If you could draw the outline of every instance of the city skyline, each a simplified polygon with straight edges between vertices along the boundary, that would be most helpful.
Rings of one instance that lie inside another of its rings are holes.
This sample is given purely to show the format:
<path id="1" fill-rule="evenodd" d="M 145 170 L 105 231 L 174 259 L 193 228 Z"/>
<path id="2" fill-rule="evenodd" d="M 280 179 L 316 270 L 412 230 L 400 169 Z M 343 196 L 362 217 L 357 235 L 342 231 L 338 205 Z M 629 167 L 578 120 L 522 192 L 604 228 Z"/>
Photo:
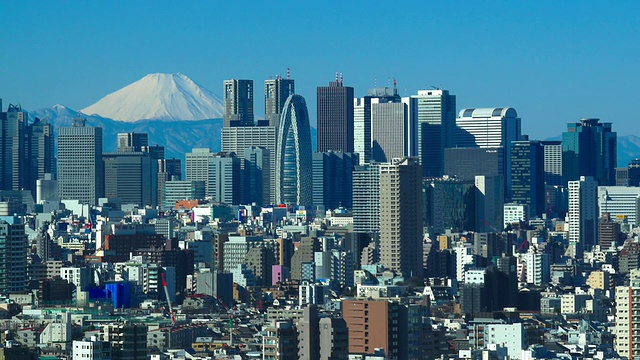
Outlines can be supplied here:
<path id="1" fill-rule="evenodd" d="M 630 14 L 637 13 L 637 4 L 618 4 L 614 7 L 594 4 L 578 7 L 568 4 L 554 4 L 553 8 L 539 4 L 469 3 L 464 6 L 448 4 L 406 6 L 390 14 L 384 7 L 331 3 L 297 5 L 303 16 L 290 18 L 285 25 L 273 26 L 269 32 L 261 31 L 262 18 L 277 16 L 278 12 L 266 4 L 255 4 L 247 10 L 232 4 L 213 4 L 188 7 L 150 7 L 147 3 L 58 6 L 42 2 L 35 5 L 11 4 L 4 6 L 9 13 L 28 13 L 19 26 L 7 26 L 6 39 L 25 47 L 21 53 L 7 53 L 1 63 L 9 70 L 0 75 L 0 91 L 4 98 L 32 110 L 61 103 L 75 109 L 81 109 L 111 92 L 150 72 L 183 72 L 217 93 L 223 79 L 248 78 L 257 81 L 285 74 L 287 66 L 297 81 L 297 92 L 308 99 L 312 125 L 316 124 L 314 90 L 337 72 L 343 73 L 345 82 L 354 87 L 356 97 L 364 96 L 369 88 L 388 85 L 397 79 L 400 96 L 407 96 L 432 86 L 446 89 L 458 97 L 458 108 L 513 106 L 523 116 L 523 132 L 534 138 L 550 137 L 562 132 L 564 123 L 583 117 L 595 117 L 618 123 L 623 136 L 632 132 L 633 87 L 638 77 L 630 60 L 639 51 L 637 43 L 638 28 Z M 273 43 L 267 37 L 285 45 L 287 51 L 269 52 L 274 55 L 256 62 L 255 54 L 262 53 Z M 316 21 L 327 26 L 305 28 L 307 21 Z M 256 102 L 255 114 L 264 114 L 263 104 Z M 371 30 L 382 27 L 388 30 L 369 37 Z M 228 26 L 233 36 L 218 36 Z M 170 51 L 176 44 L 191 51 Z M 242 9 L 243 21 L 231 21 Z M 479 20 L 496 16 L 501 21 L 489 22 Z M 169 25 L 161 29 L 154 25 L 156 20 Z M 233 55 L 223 55 L 222 50 L 234 49 Z M 349 34 L 353 34 L 361 41 L 348 41 Z M 138 16 L 149 11 L 154 16 Z M 74 31 L 84 27 L 93 31 Z M 176 19 L 190 19 L 187 24 Z M 350 21 L 357 12 L 357 21 Z M 238 37 L 249 41 L 239 43 Z M 119 26 L 106 26 L 112 22 Z"/>

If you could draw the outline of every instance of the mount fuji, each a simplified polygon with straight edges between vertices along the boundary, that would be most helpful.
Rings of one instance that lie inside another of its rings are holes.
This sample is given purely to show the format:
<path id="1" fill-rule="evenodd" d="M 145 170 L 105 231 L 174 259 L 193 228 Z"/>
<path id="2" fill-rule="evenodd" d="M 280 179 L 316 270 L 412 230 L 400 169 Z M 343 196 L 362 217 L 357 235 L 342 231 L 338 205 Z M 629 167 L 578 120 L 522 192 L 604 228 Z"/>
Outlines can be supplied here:
<path id="1" fill-rule="evenodd" d="M 37 117 L 41 119 L 47 118 L 53 126 L 56 133 L 59 126 L 71 126 L 73 119 L 79 116 L 87 119 L 87 126 L 101 127 L 103 131 L 103 151 L 110 152 L 117 150 L 117 133 L 134 132 L 145 132 L 149 134 L 149 143 L 165 146 L 165 158 L 184 158 L 184 154 L 195 148 L 211 148 L 213 152 L 221 149 L 222 108 L 220 98 L 208 90 L 198 85 L 183 74 L 151 74 L 105 97 L 96 103 L 82 110 L 80 114 L 75 110 L 59 104 L 46 108 L 36 110 L 29 113 L 31 121 Z"/>
<path id="2" fill-rule="evenodd" d="M 221 118 L 224 110 L 221 98 L 198 84 L 183 74 L 170 74 L 157 73 L 147 75 L 135 82 L 102 98 L 97 102 L 81 110 L 82 113 L 120 121 L 133 122 L 144 120 L 161 120 L 166 121 L 199 120 Z"/>

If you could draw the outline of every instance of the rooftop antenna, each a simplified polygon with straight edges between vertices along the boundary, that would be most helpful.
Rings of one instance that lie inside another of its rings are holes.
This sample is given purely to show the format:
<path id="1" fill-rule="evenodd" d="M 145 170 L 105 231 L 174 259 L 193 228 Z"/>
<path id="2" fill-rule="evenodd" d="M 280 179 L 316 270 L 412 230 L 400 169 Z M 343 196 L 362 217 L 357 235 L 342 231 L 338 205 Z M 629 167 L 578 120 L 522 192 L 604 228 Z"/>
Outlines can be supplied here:
<path id="1" fill-rule="evenodd" d="M 388 82 L 387 87 L 390 87 L 391 81 L 390 77 L 389 79 L 388 77 Z"/>
<path id="2" fill-rule="evenodd" d="M 397 86 L 397 82 L 395 78 L 393 78 L 393 83 L 395 89 Z"/>
<path id="3" fill-rule="evenodd" d="M 340 73 L 340 82 L 342 86 L 343 83 L 343 73 Z"/>
<path id="4" fill-rule="evenodd" d="M 291 68 L 287 67 L 287 73 L 286 71 L 287 80 L 291 79 L 290 78 L 290 69 Z"/>
<path id="5" fill-rule="evenodd" d="M 336 72 L 335 75 L 335 80 L 337 84 L 339 81 L 338 72 Z"/>
<path id="6" fill-rule="evenodd" d="M 377 87 L 377 77 L 375 77 L 374 80 L 374 87 Z"/>

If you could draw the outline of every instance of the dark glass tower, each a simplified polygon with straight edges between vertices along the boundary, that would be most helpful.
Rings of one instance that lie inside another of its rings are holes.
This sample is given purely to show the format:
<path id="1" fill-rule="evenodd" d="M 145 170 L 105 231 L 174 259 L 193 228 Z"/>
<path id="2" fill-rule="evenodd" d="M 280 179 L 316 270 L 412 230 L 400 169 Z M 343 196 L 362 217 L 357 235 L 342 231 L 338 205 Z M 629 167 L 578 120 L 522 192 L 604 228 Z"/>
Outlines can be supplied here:
<path id="1" fill-rule="evenodd" d="M 345 87 L 342 80 L 336 77 L 336 81 L 330 82 L 328 86 L 317 87 L 317 152 L 337 151 L 344 152 L 354 152 L 354 89 L 351 87 Z"/>
<path id="2" fill-rule="evenodd" d="M 508 187 L 511 189 L 511 201 L 519 204 L 528 205 L 530 214 L 539 216 L 544 212 L 545 194 L 544 179 L 545 181 L 543 148 L 539 141 L 515 141 L 511 143 L 511 186 Z"/>
<path id="3" fill-rule="evenodd" d="M 592 176 L 598 181 L 598 185 L 603 186 L 615 185 L 615 168 L 617 160 L 617 133 L 612 131 L 611 123 L 599 123 L 599 119 L 591 118 L 589 119 L 581 119 L 579 123 L 569 123 L 567 131 L 563 133 L 562 144 L 562 169 L 563 181 L 565 185 L 570 181 L 580 180 L 580 176 Z"/>

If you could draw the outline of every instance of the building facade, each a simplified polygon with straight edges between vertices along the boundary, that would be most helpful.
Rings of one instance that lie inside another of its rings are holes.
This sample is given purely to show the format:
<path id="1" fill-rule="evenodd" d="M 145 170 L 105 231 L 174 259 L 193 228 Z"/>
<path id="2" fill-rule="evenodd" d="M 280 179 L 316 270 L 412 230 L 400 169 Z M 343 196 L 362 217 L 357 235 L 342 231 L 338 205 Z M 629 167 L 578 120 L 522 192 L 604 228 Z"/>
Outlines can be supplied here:
<path id="1" fill-rule="evenodd" d="M 58 132 L 58 192 L 61 199 L 73 199 L 87 204 L 96 205 L 99 198 L 104 196 L 104 169 L 102 155 L 103 144 L 102 140 L 102 128 L 85 126 L 86 119 L 74 119 L 73 126 L 69 127 L 59 127 Z"/>
<path id="2" fill-rule="evenodd" d="M 344 152 L 354 152 L 354 91 L 353 87 L 344 86 L 343 81 L 336 76 L 336 81 L 329 82 L 328 86 L 321 86 L 317 88 L 317 152 L 337 151 Z"/>
<path id="3" fill-rule="evenodd" d="M 299 95 L 290 95 L 286 102 L 278 130 L 276 160 L 276 199 L 278 203 L 294 204 L 307 206 L 312 204 L 312 159 L 310 127 L 307 107 L 304 98 Z"/>
<path id="4" fill-rule="evenodd" d="M 253 80 L 242 80 L 232 79 L 230 80 L 225 80 L 223 84 L 224 107 L 223 124 L 224 127 L 246 126 L 254 126 L 254 114 L 253 107 L 254 103 L 253 94 Z"/>
<path id="5" fill-rule="evenodd" d="M 563 152 L 562 156 L 563 176 L 564 185 L 571 181 L 579 181 L 581 176 L 589 176 L 594 178 L 600 186 L 610 186 L 615 184 L 615 169 L 617 161 L 617 133 L 612 130 L 611 123 L 600 123 L 598 118 L 580 119 L 580 123 L 567 123 L 567 131 L 563 133 L 562 142 Z"/>

